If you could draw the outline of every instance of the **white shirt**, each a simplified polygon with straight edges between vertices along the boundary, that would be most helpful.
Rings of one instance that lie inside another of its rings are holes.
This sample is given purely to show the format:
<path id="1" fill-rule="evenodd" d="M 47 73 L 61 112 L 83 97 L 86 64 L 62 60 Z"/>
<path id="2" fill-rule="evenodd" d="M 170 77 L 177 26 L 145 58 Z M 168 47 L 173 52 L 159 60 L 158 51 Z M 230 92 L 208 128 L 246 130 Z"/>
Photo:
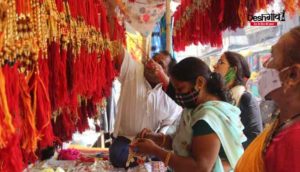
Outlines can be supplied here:
<path id="1" fill-rule="evenodd" d="M 126 50 L 122 64 L 119 79 L 121 83 L 121 90 L 120 97 L 118 103 L 117 114 L 115 126 L 114 136 L 124 136 L 130 138 L 134 137 L 144 128 L 148 128 L 154 131 L 163 126 L 171 125 L 180 115 L 183 109 L 178 105 L 162 90 L 162 86 L 160 84 L 152 89 L 150 85 L 146 80 L 144 76 L 144 68 L 143 64 L 139 63 L 132 58 Z"/>

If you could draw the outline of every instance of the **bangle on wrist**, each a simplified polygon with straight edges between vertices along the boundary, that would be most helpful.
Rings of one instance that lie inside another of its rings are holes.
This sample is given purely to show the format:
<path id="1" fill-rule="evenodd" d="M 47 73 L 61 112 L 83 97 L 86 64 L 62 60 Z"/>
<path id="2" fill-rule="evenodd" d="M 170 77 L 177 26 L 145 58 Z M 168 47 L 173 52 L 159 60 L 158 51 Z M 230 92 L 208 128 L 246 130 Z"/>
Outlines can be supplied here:
<path id="1" fill-rule="evenodd" d="M 164 162 L 165 167 L 167 167 L 169 163 L 172 153 L 173 152 L 168 151 Z"/>

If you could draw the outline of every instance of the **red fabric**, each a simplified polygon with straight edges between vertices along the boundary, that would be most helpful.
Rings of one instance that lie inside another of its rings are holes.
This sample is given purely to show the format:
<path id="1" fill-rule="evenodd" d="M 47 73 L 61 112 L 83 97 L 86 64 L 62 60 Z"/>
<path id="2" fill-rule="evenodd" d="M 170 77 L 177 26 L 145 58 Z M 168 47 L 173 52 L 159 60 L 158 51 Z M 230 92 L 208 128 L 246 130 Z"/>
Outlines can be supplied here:
<path id="1" fill-rule="evenodd" d="M 300 122 L 296 122 L 296 123 L 280 132 L 279 134 L 274 137 L 270 145 L 267 150 L 265 157 L 265 161 L 266 171 L 269 172 L 288 172 L 299 171 L 300 167 L 300 145 L 299 147 L 300 139 Z"/>

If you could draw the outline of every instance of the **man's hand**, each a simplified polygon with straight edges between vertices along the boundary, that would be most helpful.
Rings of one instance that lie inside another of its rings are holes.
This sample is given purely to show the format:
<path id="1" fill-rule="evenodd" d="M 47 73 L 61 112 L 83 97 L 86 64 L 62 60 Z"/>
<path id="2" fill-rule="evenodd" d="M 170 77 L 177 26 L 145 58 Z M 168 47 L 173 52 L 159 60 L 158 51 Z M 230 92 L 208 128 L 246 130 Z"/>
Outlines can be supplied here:
<path id="1" fill-rule="evenodd" d="M 162 84 L 164 89 L 168 86 L 169 82 L 169 78 L 160 64 L 159 64 L 152 59 L 149 59 L 145 64 L 145 71 L 148 78 L 146 79 L 150 79 L 153 82 L 161 83 Z"/>

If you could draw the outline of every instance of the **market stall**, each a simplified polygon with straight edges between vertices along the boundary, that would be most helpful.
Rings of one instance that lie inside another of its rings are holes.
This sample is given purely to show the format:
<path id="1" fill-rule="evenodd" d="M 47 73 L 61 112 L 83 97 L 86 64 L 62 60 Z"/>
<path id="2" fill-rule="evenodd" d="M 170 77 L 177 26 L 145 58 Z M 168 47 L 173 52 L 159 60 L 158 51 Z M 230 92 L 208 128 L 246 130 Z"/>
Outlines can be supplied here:
<path id="1" fill-rule="evenodd" d="M 61 147 L 62 143 L 71 140 L 75 131 L 82 132 L 89 128 L 88 118 L 98 119 L 100 112 L 105 106 L 105 98 L 110 95 L 113 80 L 117 77 L 119 72 L 115 66 L 115 59 L 121 54 L 122 48 L 126 46 L 126 40 L 130 42 L 129 50 L 136 46 L 140 51 L 137 56 L 148 58 L 150 49 L 147 43 L 155 25 L 166 12 L 167 49 L 171 50 L 170 7 L 170 1 L 160 0 L 114 0 L 119 10 L 118 16 L 110 0 L 18 0 L 0 0 L 0 171 L 4 172 L 35 171 L 63 171 L 121 171 L 125 169 L 116 169 L 112 167 L 108 160 L 107 150 L 93 149 L 62 149 L 54 151 L 59 154 L 46 161 L 41 161 L 45 149 L 55 147 Z M 265 8 L 273 0 L 259 0 L 255 1 L 237 0 L 201 0 L 182 0 L 174 16 L 175 20 L 173 37 L 175 50 L 184 50 L 186 45 L 193 44 L 207 44 L 218 47 L 222 46 L 222 32 L 227 29 L 233 30 L 246 26 L 248 21 L 247 16 Z M 149 161 L 129 170 L 136 171 L 165 171 L 166 168 L 162 162 Z M 284 5 L 289 13 L 293 14 L 300 5 L 300 1 L 295 0 L 283 1 Z M 125 21 L 131 25 L 142 37 L 138 37 L 130 34 L 125 36 Z M 70 155 L 77 155 L 73 158 L 58 158 L 65 151 Z M 96 130 L 101 130 L 99 125 L 95 124 Z"/>
<path id="2" fill-rule="evenodd" d="M 110 95 L 111 85 L 118 72 L 114 67 L 114 57 L 118 55 L 120 47 L 126 41 L 123 27 L 118 23 L 116 18 L 106 19 L 107 13 L 106 4 L 102 1 L 88 0 L 84 1 L 70 0 L 66 1 L 60 0 L 47 0 L 43 1 L 33 0 L 17 0 L 15 1 L 1 1 L 0 59 L 1 63 L 0 74 L 1 85 L 0 128 L 0 171 L 8 172 L 15 171 L 21 171 L 29 164 L 36 162 L 41 156 L 43 150 L 49 147 L 61 145 L 65 141 L 72 140 L 72 134 L 76 131 L 82 132 L 89 127 L 87 118 L 97 118 L 106 96 Z M 115 27 L 113 37 L 109 35 L 109 27 L 112 23 Z"/>

